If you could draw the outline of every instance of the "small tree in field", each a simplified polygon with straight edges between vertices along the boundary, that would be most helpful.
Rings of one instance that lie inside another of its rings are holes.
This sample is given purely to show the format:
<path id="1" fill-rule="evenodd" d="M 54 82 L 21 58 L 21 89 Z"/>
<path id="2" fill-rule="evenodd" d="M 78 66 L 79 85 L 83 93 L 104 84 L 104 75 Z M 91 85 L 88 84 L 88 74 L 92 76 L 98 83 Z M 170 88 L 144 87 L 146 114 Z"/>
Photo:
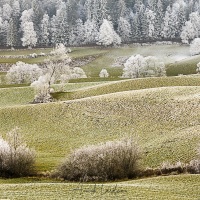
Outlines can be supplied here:
<path id="1" fill-rule="evenodd" d="M 195 38 L 197 39 L 194 39 L 190 45 L 190 54 L 192 55 L 196 55 L 200 53 L 200 38 Z"/>
<path id="2" fill-rule="evenodd" d="M 99 75 L 100 78 L 108 78 L 109 76 L 109 74 L 106 69 L 102 69 Z"/>
<path id="3" fill-rule="evenodd" d="M 27 146 L 23 141 L 20 131 L 20 129 L 16 127 L 11 131 L 7 134 L 6 140 L 0 137 L 0 176 L 17 177 L 23 176 L 30 175 L 34 172 L 35 154 L 35 152 L 27 147 Z"/>

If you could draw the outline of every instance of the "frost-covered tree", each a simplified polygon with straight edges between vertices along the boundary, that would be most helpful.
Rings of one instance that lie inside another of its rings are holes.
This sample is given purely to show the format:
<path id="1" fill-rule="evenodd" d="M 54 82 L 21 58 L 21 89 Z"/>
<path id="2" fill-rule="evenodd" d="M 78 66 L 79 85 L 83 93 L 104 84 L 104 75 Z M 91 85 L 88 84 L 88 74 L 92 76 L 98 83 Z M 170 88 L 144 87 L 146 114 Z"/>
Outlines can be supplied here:
<path id="1" fill-rule="evenodd" d="M 172 11 L 170 6 L 168 6 L 166 11 L 165 14 L 164 18 L 163 27 L 162 34 L 161 32 L 162 37 L 166 38 L 170 38 L 171 36 L 171 26 L 170 28 L 171 22 L 171 15 Z"/>
<path id="2" fill-rule="evenodd" d="M 180 36 L 182 40 L 182 42 L 187 44 L 191 42 L 193 39 L 198 37 L 199 35 L 200 37 L 200 17 L 198 13 L 196 12 L 192 12 L 194 13 L 191 13 L 189 17 L 189 21 L 186 22 L 181 33 L 181 36 Z"/>
<path id="3" fill-rule="evenodd" d="M 114 45 L 117 44 L 121 44 L 121 39 L 118 35 L 114 30 L 113 26 L 111 22 L 105 19 L 104 19 L 99 31 L 98 40 L 97 44 L 100 45 L 108 46 L 114 44 Z"/>
<path id="4" fill-rule="evenodd" d="M 152 56 L 148 57 L 144 57 L 140 55 L 134 55 L 136 56 L 132 56 L 128 59 L 124 65 L 124 67 L 122 77 L 125 78 L 133 78 L 157 76 L 164 76 L 166 75 L 165 66 L 163 62 L 159 62 L 157 58 Z"/>
<path id="5" fill-rule="evenodd" d="M 24 46 L 28 46 L 28 48 L 32 48 L 32 47 L 36 46 L 37 40 L 37 35 L 34 29 L 34 25 L 33 22 L 25 22 L 23 25 L 23 37 L 21 38 L 22 42 L 23 47 Z"/>
<path id="6" fill-rule="evenodd" d="M 53 101 L 53 99 L 51 95 L 51 89 L 49 87 L 49 78 L 50 80 L 49 74 L 44 75 L 40 76 L 38 80 L 33 82 L 31 85 L 33 88 L 34 86 L 35 94 L 34 101 L 32 102 L 37 103 L 47 103 Z"/>
<path id="7" fill-rule="evenodd" d="M 191 42 L 190 47 L 190 53 L 191 55 L 195 55 L 200 54 L 200 38 L 196 38 Z"/>
<path id="8" fill-rule="evenodd" d="M 98 31 L 97 22 L 93 20 L 92 21 L 88 20 L 85 23 L 83 28 L 84 30 L 82 34 L 84 34 L 84 44 L 96 44 L 97 40 Z"/>
<path id="9" fill-rule="evenodd" d="M 155 56 L 149 56 L 144 58 L 146 63 L 145 76 L 147 77 L 156 76 L 160 77 L 162 76 L 166 76 L 166 72 L 165 65 L 164 63 L 159 61 Z"/>
<path id="10" fill-rule="evenodd" d="M 85 28 L 83 24 L 83 21 L 80 19 L 78 19 L 73 27 L 70 33 L 69 42 L 70 45 L 80 45 L 84 44 L 85 38 L 86 40 L 85 36 L 86 32 L 85 34 Z M 89 39 L 90 38 L 86 39 L 89 40 Z"/>
<path id="11" fill-rule="evenodd" d="M 37 35 L 34 29 L 34 25 L 32 21 L 33 15 L 33 9 L 31 9 L 23 11 L 21 18 L 20 17 L 21 23 L 21 29 L 23 33 L 23 35 L 21 39 L 23 47 L 24 46 L 28 46 L 28 48 L 31 48 L 36 45 L 37 41 Z"/>
<path id="12" fill-rule="evenodd" d="M 118 23 L 118 33 L 121 38 L 122 42 L 126 42 L 130 41 L 131 33 L 131 26 L 129 22 L 124 18 L 122 17 L 120 17 Z"/>
<path id="13" fill-rule="evenodd" d="M 102 78 L 108 78 L 109 76 L 109 74 L 106 69 L 102 69 L 99 74 L 99 77 Z"/>
<path id="14" fill-rule="evenodd" d="M 72 79 L 84 78 L 88 78 L 87 77 L 83 69 L 79 67 L 74 67 L 76 68 L 73 68 L 71 76 Z"/>
<path id="15" fill-rule="evenodd" d="M 39 43 L 45 46 L 48 46 L 49 42 L 50 32 L 50 23 L 49 19 L 50 21 L 48 14 L 44 14 L 43 18 L 41 22 L 40 29 L 40 39 Z"/>
<path id="16" fill-rule="evenodd" d="M 39 79 L 31 84 L 35 89 L 36 94 L 34 100 L 35 103 L 43 103 L 52 101 L 51 93 L 52 87 L 51 89 L 51 85 L 57 81 L 61 81 L 62 77 L 60 76 L 66 73 L 68 74 L 69 68 L 69 64 L 71 61 L 70 57 L 68 56 L 66 47 L 62 44 L 57 44 L 55 48 L 51 53 L 52 57 L 48 58 L 50 59 L 45 60 L 43 67 L 43 75 L 39 77 Z"/>
<path id="17" fill-rule="evenodd" d="M 156 14 L 152 11 L 148 9 L 146 9 L 145 14 L 144 14 L 146 18 L 147 22 L 147 34 L 150 39 L 154 39 L 155 37 L 155 24 Z"/>
<path id="18" fill-rule="evenodd" d="M 140 55 L 134 55 L 136 56 L 131 56 L 126 62 L 124 65 L 124 67 L 122 77 L 125 78 L 138 78 L 142 76 L 143 76 L 144 72 L 146 68 L 146 63 L 144 57 Z"/>
<path id="19" fill-rule="evenodd" d="M 19 61 L 11 67 L 7 73 L 6 78 L 9 83 L 14 84 L 31 83 L 38 79 L 43 73 L 41 69 L 37 66 L 39 65 L 33 64 L 34 65 L 24 63 L 24 62 Z"/>
<path id="20" fill-rule="evenodd" d="M 67 6 L 65 2 L 60 2 L 59 8 L 57 9 L 56 14 L 57 15 L 54 15 L 51 21 L 51 30 L 52 38 L 51 42 L 54 44 L 59 43 L 67 44 L 69 39 L 69 28 L 67 16 Z"/>
<path id="21" fill-rule="evenodd" d="M 2 14 L 3 20 L 9 20 L 11 17 L 13 11 L 11 6 L 7 3 L 3 5 Z"/>

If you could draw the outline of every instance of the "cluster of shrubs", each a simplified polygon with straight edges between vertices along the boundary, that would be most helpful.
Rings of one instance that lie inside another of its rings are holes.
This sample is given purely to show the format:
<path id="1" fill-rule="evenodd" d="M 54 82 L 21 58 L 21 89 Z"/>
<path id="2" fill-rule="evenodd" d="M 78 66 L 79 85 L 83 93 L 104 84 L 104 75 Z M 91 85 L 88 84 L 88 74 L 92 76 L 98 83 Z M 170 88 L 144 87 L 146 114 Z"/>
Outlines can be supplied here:
<path id="1" fill-rule="evenodd" d="M 86 146 L 76 150 L 72 151 L 70 155 L 60 164 L 54 172 L 47 175 L 52 177 L 72 181 L 104 181 L 137 177 L 143 177 L 164 175 L 185 173 L 200 174 L 200 146 L 198 149 L 198 156 L 196 160 L 192 160 L 187 164 L 179 162 L 172 164 L 168 162 L 164 162 L 160 167 L 155 169 L 149 168 L 145 170 L 141 170 L 139 166 L 139 161 L 141 157 L 141 152 L 136 141 L 131 138 L 118 141 L 110 141 L 97 145 Z M 22 139 L 19 128 L 15 128 L 7 134 L 6 139 L 0 138 L 0 177 L 14 177 L 29 176 L 35 174 L 34 166 L 35 162 L 35 151 L 29 149 Z"/>
<path id="2" fill-rule="evenodd" d="M 87 146 L 76 150 L 72 152 L 58 168 L 55 174 L 56 176 L 67 180 L 80 181 L 102 181 L 119 179 L 126 178 L 132 178 L 136 176 L 138 167 L 138 161 L 140 157 L 140 151 L 136 142 L 132 139 L 125 139 L 121 141 L 109 141 L 104 144 Z"/>

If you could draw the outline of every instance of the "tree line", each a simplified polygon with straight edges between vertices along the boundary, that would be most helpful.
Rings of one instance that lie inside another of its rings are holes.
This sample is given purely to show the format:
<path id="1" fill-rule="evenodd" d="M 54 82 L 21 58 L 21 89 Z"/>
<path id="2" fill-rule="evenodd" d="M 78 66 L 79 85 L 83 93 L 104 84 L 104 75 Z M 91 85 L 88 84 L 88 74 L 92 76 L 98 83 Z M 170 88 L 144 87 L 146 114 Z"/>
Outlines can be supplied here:
<path id="1" fill-rule="evenodd" d="M 14 47 L 25 46 L 31 47 L 36 46 L 51 46 L 60 43 L 73 46 L 84 45 L 90 45 L 97 44 L 106 46 L 115 44 L 137 42 L 144 42 L 164 40 L 182 40 L 185 44 L 200 36 L 200 0 L 0 0 L 0 46 Z"/>

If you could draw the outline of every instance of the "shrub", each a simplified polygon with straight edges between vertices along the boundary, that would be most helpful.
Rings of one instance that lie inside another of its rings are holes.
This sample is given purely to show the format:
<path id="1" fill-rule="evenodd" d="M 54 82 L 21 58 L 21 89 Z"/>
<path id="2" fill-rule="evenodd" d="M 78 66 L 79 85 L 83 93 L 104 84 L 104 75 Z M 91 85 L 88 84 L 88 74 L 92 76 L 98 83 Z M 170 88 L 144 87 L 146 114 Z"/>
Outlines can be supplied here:
<path id="1" fill-rule="evenodd" d="M 29 64 L 19 61 L 11 67 L 7 73 L 6 77 L 8 82 L 9 83 L 14 84 L 31 83 L 38 79 L 42 74 L 43 74 L 42 69 L 40 69 L 38 65 L 34 64 Z"/>
<path id="2" fill-rule="evenodd" d="M 5 177 L 19 177 L 23 176 L 30 175 L 34 172 L 35 154 L 35 152 L 27 147 L 25 143 L 22 142 L 21 136 L 18 128 L 16 128 L 7 134 L 7 141 L 2 138 L 0 138 L 0 176 Z"/>
<path id="3" fill-rule="evenodd" d="M 57 171 L 57 176 L 58 176 L 67 180 L 84 181 L 95 181 L 93 180 L 102 181 L 111 180 L 125 178 L 131 178 L 135 176 L 137 172 L 138 160 L 140 156 L 138 145 L 131 139 L 125 139 L 121 141 L 111 141 L 96 146 L 94 145 L 81 148 L 76 150 L 72 152 L 58 168 Z"/>
<path id="4" fill-rule="evenodd" d="M 190 54 L 193 55 L 198 55 L 200 52 L 200 38 L 195 38 L 197 39 L 194 39 L 190 45 Z"/>
<path id="5" fill-rule="evenodd" d="M 188 173 L 195 174 L 200 174 L 200 159 L 196 159 L 198 160 L 191 160 L 187 167 L 187 169 Z"/>
<path id="6" fill-rule="evenodd" d="M 186 171 L 186 164 L 183 163 L 179 161 L 180 162 L 178 162 L 174 164 L 172 164 L 168 162 L 163 162 L 163 163 L 160 168 L 161 175 L 162 174 L 176 174 L 174 173 L 178 174 L 183 173 Z"/>
<path id="7" fill-rule="evenodd" d="M 99 75 L 100 78 L 108 78 L 109 76 L 109 74 L 106 69 L 102 69 Z"/>

